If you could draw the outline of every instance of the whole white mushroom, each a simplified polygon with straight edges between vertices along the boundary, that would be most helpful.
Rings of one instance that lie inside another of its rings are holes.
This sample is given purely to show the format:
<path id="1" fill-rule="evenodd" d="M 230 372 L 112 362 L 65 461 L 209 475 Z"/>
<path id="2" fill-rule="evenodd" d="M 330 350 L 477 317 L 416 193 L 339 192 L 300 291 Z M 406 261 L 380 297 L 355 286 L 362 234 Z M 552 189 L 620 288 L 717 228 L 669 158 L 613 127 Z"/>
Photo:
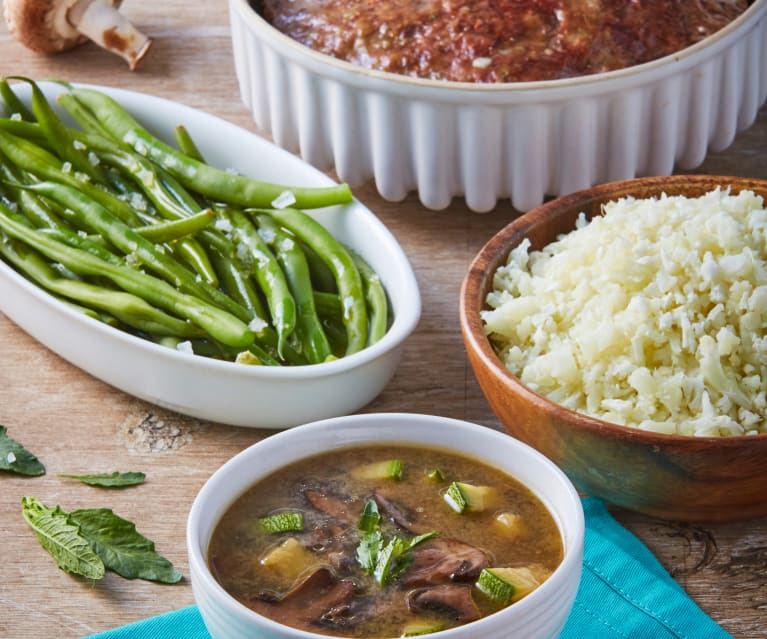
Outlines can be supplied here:
<path id="1" fill-rule="evenodd" d="M 21 43 L 32 50 L 43 53 L 58 53 L 72 48 L 90 40 L 125 59 L 134 71 L 151 46 L 151 39 L 134 27 L 118 10 L 122 0 L 4 0 L 4 16 L 10 30 Z"/>

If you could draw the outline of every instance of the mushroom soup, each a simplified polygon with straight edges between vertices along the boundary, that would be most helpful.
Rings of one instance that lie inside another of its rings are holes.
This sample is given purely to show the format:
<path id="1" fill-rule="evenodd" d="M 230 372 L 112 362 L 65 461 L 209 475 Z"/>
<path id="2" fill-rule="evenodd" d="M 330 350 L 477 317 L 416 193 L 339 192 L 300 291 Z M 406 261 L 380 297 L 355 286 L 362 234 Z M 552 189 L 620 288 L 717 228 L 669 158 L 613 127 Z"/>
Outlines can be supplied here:
<path id="1" fill-rule="evenodd" d="M 437 449 L 400 446 L 368 446 L 325 453 L 296 462 L 262 479 L 236 501 L 217 524 L 209 546 L 208 557 L 212 573 L 224 589 L 249 608 L 280 623 L 316 633 L 345 637 L 380 638 L 427 634 L 479 619 L 517 601 L 544 582 L 563 559 L 563 542 L 557 525 L 544 505 L 522 483 L 479 461 Z"/>

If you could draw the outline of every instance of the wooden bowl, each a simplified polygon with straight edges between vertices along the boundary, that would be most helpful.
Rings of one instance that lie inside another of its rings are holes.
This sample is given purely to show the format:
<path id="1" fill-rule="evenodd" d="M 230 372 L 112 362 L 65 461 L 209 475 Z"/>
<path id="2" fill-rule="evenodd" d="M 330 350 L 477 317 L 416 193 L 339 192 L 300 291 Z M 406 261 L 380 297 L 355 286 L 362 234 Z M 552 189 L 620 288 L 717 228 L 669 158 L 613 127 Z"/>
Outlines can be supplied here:
<path id="1" fill-rule="evenodd" d="M 488 241 L 474 259 L 462 284 L 460 303 L 461 329 L 471 365 L 488 402 L 509 433 L 541 451 L 565 471 L 581 491 L 623 507 L 662 518 L 687 521 L 732 521 L 767 515 L 767 471 L 767 434 L 716 438 L 657 434 L 607 422 L 564 408 L 530 389 L 505 368 L 485 334 L 480 316 L 497 267 L 506 263 L 510 250 L 527 237 L 533 250 L 540 249 L 562 234 L 572 231 L 580 211 L 590 218 L 601 213 L 602 204 L 623 196 L 648 197 L 664 194 L 697 197 L 719 186 L 732 188 L 734 194 L 747 188 L 767 199 L 767 181 L 734 177 L 677 175 L 669 177 L 635 179 L 605 184 L 550 201 L 513 221 Z"/>

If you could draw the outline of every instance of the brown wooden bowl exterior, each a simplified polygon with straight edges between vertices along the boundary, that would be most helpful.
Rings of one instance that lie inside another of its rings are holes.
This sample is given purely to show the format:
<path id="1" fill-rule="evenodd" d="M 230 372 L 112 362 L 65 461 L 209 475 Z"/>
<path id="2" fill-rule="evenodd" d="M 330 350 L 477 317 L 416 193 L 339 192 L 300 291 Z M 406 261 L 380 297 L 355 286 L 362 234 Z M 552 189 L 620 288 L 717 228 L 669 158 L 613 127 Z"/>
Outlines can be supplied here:
<path id="1" fill-rule="evenodd" d="M 505 368 L 486 337 L 480 316 L 497 267 L 505 263 L 511 249 L 526 237 L 531 240 L 531 250 L 540 249 L 563 233 L 572 231 L 580 211 L 590 218 L 601 213 L 602 203 L 624 196 L 649 197 L 661 194 L 699 196 L 719 186 L 737 192 L 748 188 L 767 199 L 767 180 L 709 176 L 675 176 L 658 178 L 643 178 L 602 185 L 551 201 L 514 220 L 491 239 L 474 259 L 462 284 L 460 303 L 461 329 L 471 365 L 489 403 L 508 433 L 541 451 L 564 470 L 580 490 L 620 506 L 662 518 L 687 521 L 732 521 L 767 515 L 767 434 L 724 438 L 701 438 L 657 434 L 612 424 L 561 407 L 526 387 Z"/>

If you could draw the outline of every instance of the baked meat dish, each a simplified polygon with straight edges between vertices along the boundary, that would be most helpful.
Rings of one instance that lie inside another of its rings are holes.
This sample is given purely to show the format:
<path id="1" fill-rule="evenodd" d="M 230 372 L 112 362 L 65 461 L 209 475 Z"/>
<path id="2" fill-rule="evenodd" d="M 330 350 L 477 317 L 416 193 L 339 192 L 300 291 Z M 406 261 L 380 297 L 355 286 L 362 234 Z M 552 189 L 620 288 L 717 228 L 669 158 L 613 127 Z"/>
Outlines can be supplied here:
<path id="1" fill-rule="evenodd" d="M 310 48 L 362 67 L 422 78 L 459 82 L 492 83 L 550 80 L 594 74 L 633 66 L 678 52 L 718 31 L 746 10 L 749 0 L 253 0 L 254 8 L 278 30 Z"/>

